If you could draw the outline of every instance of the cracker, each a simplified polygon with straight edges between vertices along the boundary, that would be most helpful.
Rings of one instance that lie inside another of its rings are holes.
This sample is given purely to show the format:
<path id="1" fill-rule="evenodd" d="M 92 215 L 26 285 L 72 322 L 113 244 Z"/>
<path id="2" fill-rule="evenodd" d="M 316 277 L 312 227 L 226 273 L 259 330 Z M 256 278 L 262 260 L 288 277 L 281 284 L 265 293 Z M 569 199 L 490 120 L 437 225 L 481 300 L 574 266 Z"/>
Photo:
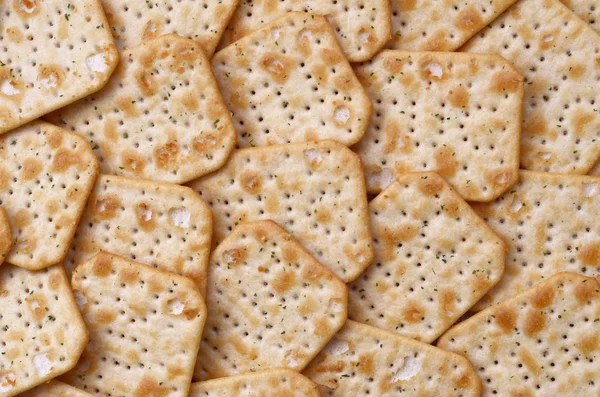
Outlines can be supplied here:
<path id="1" fill-rule="evenodd" d="M 596 0 L 560 0 L 563 4 L 573 11 L 576 15 L 587 23 L 598 33 L 600 33 L 600 8 Z"/>
<path id="2" fill-rule="evenodd" d="M 180 1 L 166 0 L 145 1 L 141 0 L 129 1 L 125 4 L 121 1 L 115 0 L 101 0 L 117 45 L 121 49 L 135 46 L 146 40 L 168 33 L 174 33 L 200 43 L 208 57 L 211 57 L 239 1 L 235 0 Z"/>
<path id="3" fill-rule="evenodd" d="M 413 171 L 436 171 L 446 178 L 466 200 L 489 201 L 500 195 L 517 181 L 519 165 L 519 144 L 523 98 L 523 78 L 507 61 L 498 56 L 456 53 L 409 52 L 386 50 L 371 61 L 356 67 L 356 73 L 365 86 L 374 106 L 374 115 L 362 141 L 354 147 L 365 165 L 369 193 L 378 193 L 393 181 L 395 175 Z"/>
<path id="4" fill-rule="evenodd" d="M 492 287 L 501 279 L 503 273 L 506 245 L 454 190 L 437 173 L 411 173 L 400 176 L 395 182 L 369 203 L 371 226 L 374 240 L 375 258 L 372 265 L 356 280 L 349 286 L 349 318 L 428 343 L 433 341 L 454 323 Z"/>
<path id="5" fill-rule="evenodd" d="M 36 121 L 0 136 L 0 205 L 6 210 L 11 226 L 14 245 L 6 259 L 12 264 L 32 270 L 38 270 L 60 262 L 64 259 L 98 172 L 99 166 L 90 146 L 84 139 L 63 129 L 42 121 Z"/>
<path id="6" fill-rule="evenodd" d="M 392 20 L 392 39 L 386 47 L 390 48 L 411 51 L 453 51 L 457 49 L 476 33 L 488 25 L 517 0 L 499 0 L 493 1 L 485 0 L 447 1 L 443 2 L 423 0 L 391 0 Z"/>
<path id="7" fill-rule="evenodd" d="M 210 209 L 191 189 L 177 185 L 114 176 L 100 175 L 88 202 L 64 265 L 69 275 L 75 267 L 100 251 L 107 251 L 163 270 L 170 271 L 192 278 L 204 292 L 206 283 L 206 269 L 209 258 L 213 220 Z"/>
<path id="8" fill-rule="evenodd" d="M 12 235 L 10 228 L 9 221 L 4 210 L 0 207 L 0 264 L 2 264 L 7 256 L 13 244 Z"/>
<path id="9" fill-rule="evenodd" d="M 600 176 L 600 161 L 598 161 L 590 171 L 588 174 L 588 175 L 595 176 Z"/>
<path id="10" fill-rule="evenodd" d="M 34 272 L 4 263 L 0 268 L 0 304 L 2 311 L 0 315 L 0 394 L 4 397 L 14 396 L 22 392 L 33 388 L 68 371 L 75 366 L 88 339 L 88 335 L 63 269 L 58 265 Z"/>
<path id="11" fill-rule="evenodd" d="M 600 36 L 557 0 L 520 0 L 490 25 L 464 45 L 461 50 L 480 53 L 498 53 L 512 63 L 525 77 L 525 86 L 521 148 L 521 168 L 540 171 L 581 174 L 587 173 L 600 156 L 600 142 L 597 137 L 600 126 L 600 114 L 597 110 L 600 94 L 597 87 L 600 76 Z"/>
<path id="12" fill-rule="evenodd" d="M 227 397 L 232 396 L 259 397 L 322 397 L 316 384 L 307 378 L 292 370 L 288 369 L 273 369 L 258 372 L 222 378 L 193 384 L 191 390 L 190 397 Z"/>
<path id="13" fill-rule="evenodd" d="M 310 255 L 293 237 L 271 220 L 241 224 L 217 247 L 212 256 L 208 272 L 207 304 L 208 308 L 208 317 L 199 352 L 194 379 L 204 380 L 253 371 L 284 367 L 301 371 L 343 325 L 347 317 L 347 300 L 348 294 L 346 285 Z"/>
<path id="14" fill-rule="evenodd" d="M 121 53 L 122 61 L 107 85 L 99 92 L 45 117 L 50 121 L 85 137 L 91 144 L 100 161 L 102 173 L 177 183 L 186 182 L 220 168 L 226 160 L 235 145 L 235 132 L 229 112 L 222 99 L 210 67 L 210 63 L 198 43 L 170 34 L 146 42 Z"/>
<path id="15" fill-rule="evenodd" d="M 587 176 L 565 175 L 526 171 L 521 171 L 520 182 L 496 201 L 484 204 L 473 204 L 474 208 L 495 231 L 501 236 L 508 246 L 504 277 L 485 297 L 475 308 L 479 310 L 491 304 L 500 302 L 530 287 L 557 272 L 566 271 L 576 272 L 591 276 L 600 276 L 600 219 L 598 210 L 600 206 L 600 178 Z"/>
<path id="16" fill-rule="evenodd" d="M 224 34 L 220 44 L 220 48 L 227 46 L 251 32 L 291 11 L 299 11 L 326 16 L 335 32 L 341 47 L 350 62 L 361 62 L 371 58 L 384 46 L 391 36 L 391 22 L 390 5 L 388 1 L 381 0 L 359 1 L 351 3 L 347 1 L 307 0 L 302 1 L 294 0 L 282 0 L 275 2 L 268 0 L 241 0 Z"/>
<path id="17" fill-rule="evenodd" d="M 92 395 L 81 390 L 68 385 L 59 381 L 53 380 L 26 392 L 19 395 L 22 397 L 91 397 Z"/>
<path id="18" fill-rule="evenodd" d="M 333 30 L 324 17 L 298 12 L 292 12 L 268 24 L 217 53 L 212 60 L 213 70 L 238 131 L 238 143 L 239 147 L 260 146 L 311 140 L 333 139 L 347 145 L 357 142 L 363 135 L 368 125 L 372 107 L 369 99 L 338 44 Z"/>
<path id="19" fill-rule="evenodd" d="M 421 396 L 456 396 L 467 397 L 480 395 L 481 383 L 468 360 L 456 354 L 444 351 L 433 346 L 404 337 L 367 325 L 349 320 L 342 329 L 310 364 L 303 373 L 318 384 L 324 397 L 359 395 L 369 395 L 387 397 L 402 395 Z"/>
<path id="20" fill-rule="evenodd" d="M 16 0 L 1 2 L 2 32 L 0 36 L 0 76 L 0 133 L 3 133 L 99 90 L 107 81 L 118 62 L 118 54 L 100 2 L 96 0 L 86 0 L 70 3 L 57 0 Z"/>
<path id="21" fill-rule="evenodd" d="M 448 331 L 438 342 L 438 346 L 465 356 L 471 361 L 483 383 L 483 395 L 516 396 L 597 396 L 600 373 L 598 322 L 600 318 L 600 285 L 597 280 L 572 273 L 565 273 L 555 275 L 521 294 L 479 313 Z"/>
<path id="22" fill-rule="evenodd" d="M 90 333 L 90 340 L 77 366 L 63 377 L 66 382 L 97 395 L 118 396 L 188 396 L 196 357 L 206 316 L 206 306 L 200 292 L 194 282 L 188 278 L 160 270 L 107 253 L 100 253 L 76 268 L 73 274 L 72 283 L 86 325 Z"/>
<path id="23" fill-rule="evenodd" d="M 291 233 L 313 256 L 345 282 L 353 281 L 370 263 L 373 257 L 372 239 L 368 223 L 368 211 L 362 167 L 358 156 L 341 144 L 331 141 L 322 141 L 243 149 L 234 152 L 225 167 L 215 173 L 189 183 L 213 209 L 215 220 L 213 235 L 214 245 L 218 244 L 239 222 L 272 219 Z"/>

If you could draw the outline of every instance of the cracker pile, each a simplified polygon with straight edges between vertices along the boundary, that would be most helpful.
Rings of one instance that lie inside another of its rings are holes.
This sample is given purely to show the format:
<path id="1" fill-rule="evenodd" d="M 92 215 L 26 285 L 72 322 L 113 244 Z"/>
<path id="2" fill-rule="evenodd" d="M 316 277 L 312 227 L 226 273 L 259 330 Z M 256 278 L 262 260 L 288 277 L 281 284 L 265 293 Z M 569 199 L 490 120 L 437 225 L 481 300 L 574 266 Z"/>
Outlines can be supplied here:
<path id="1" fill-rule="evenodd" d="M 600 2 L 593 0 L 118 0 L 9 0 L 0 2 L 0 397 L 303 397 L 505 396 L 510 397 L 600 397 Z"/>

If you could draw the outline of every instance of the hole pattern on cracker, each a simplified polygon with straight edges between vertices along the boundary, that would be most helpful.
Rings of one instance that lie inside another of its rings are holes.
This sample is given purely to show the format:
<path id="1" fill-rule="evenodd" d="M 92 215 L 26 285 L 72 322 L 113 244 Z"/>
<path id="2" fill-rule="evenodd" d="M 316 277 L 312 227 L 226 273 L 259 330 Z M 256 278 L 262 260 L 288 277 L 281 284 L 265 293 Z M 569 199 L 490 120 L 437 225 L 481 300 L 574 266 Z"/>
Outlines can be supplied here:
<path id="1" fill-rule="evenodd" d="M 593 0 L 583 0 L 579 1 L 567 0 L 561 0 L 561 2 L 575 13 L 578 17 L 582 19 L 592 27 L 596 32 L 600 33 L 600 6 Z"/>

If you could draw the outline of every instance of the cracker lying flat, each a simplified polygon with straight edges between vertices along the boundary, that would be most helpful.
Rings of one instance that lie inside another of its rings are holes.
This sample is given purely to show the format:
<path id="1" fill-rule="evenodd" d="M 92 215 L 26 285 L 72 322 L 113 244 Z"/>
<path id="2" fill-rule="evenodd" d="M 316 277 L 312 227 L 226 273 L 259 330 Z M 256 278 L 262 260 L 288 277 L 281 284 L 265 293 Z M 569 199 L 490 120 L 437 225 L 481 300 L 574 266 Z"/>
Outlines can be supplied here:
<path id="1" fill-rule="evenodd" d="M 106 253 L 100 253 L 76 268 L 73 274 L 72 284 L 87 327 L 90 333 L 90 340 L 77 366 L 63 377 L 66 382 L 97 395 L 152 396 L 188 396 L 195 361 L 206 316 L 206 307 L 199 290 L 190 279 Z"/>
<path id="2" fill-rule="evenodd" d="M 288 369 L 273 369 L 258 372 L 217 379 L 193 384 L 191 390 L 190 397 L 227 397 L 232 396 L 259 397 L 322 397 L 316 384 L 307 378 L 292 370 Z"/>
<path id="3" fill-rule="evenodd" d="M 3 133 L 58 108 L 66 105 L 98 90 L 106 83 L 118 61 L 118 54 L 100 2 L 96 0 L 84 0 L 72 3 L 56 0 L 13 0 L 0 3 L 0 13 L 2 17 L 2 32 L 0 38 L 0 83 L 0 133 Z"/>
<path id="4" fill-rule="evenodd" d="M 390 5 L 388 1 L 374 0 L 367 2 L 360 1 L 352 3 L 347 1 L 307 0 L 282 0 L 275 2 L 268 0 L 241 0 L 232 18 L 220 44 L 221 48 L 241 38 L 251 32 L 291 11 L 301 11 L 326 16 L 336 33 L 337 39 L 350 62 L 361 62 L 369 59 L 377 53 L 391 37 L 391 30 Z M 313 18 L 308 14 L 306 18 Z"/>
<path id="5" fill-rule="evenodd" d="M 411 51 L 453 51 L 457 49 L 476 33 L 494 20 L 507 8 L 517 0 L 471 0 L 461 1 L 453 0 L 444 2 L 423 0 L 391 0 L 392 20 L 392 39 L 388 44 L 388 48 L 400 49 Z"/>
<path id="6" fill-rule="evenodd" d="M 433 341 L 454 323 L 490 289 L 503 275 L 506 245 L 452 188 L 438 174 L 430 173 L 406 173 L 369 203 L 371 224 L 374 239 L 375 257 L 373 264 L 350 286 L 349 299 L 349 318 L 429 343 Z"/>
<path id="7" fill-rule="evenodd" d="M 34 272 L 4 263 L 0 268 L 0 304 L 2 311 L 0 315 L 0 396 L 10 397 L 41 384 L 68 371 L 75 366 L 88 339 L 87 332 L 63 269 L 58 265 Z"/>
<path id="8" fill-rule="evenodd" d="M 212 228 L 212 215 L 207 205 L 190 189 L 176 185 L 113 176 L 101 175 L 98 179 L 83 216 L 64 265 L 68 273 L 81 263 L 100 251 L 108 251 L 164 270 L 171 271 L 192 278 L 200 287 L 201 291 L 205 290 L 207 264 L 209 259 Z"/>
<path id="9" fill-rule="evenodd" d="M 356 68 L 356 73 L 365 86 L 374 106 L 374 115 L 364 138 L 355 148 L 365 165 L 369 193 L 378 193 L 394 180 L 394 175 L 412 171 L 437 171 L 446 178 L 466 200 L 489 201 L 500 195 L 517 181 L 519 165 L 519 142 L 521 126 L 521 111 L 523 100 L 523 78 L 507 61 L 498 56 L 451 53 L 384 51 L 374 59 Z"/>
<path id="10" fill-rule="evenodd" d="M 88 143 L 80 137 L 48 123 L 35 121 L 0 137 L 0 205 L 6 210 L 11 226 L 13 239 L 15 243 L 7 258 L 10 263 L 33 270 L 44 268 L 62 261 L 67 253 L 71 239 L 76 229 L 99 169 L 98 163 Z"/>
<path id="11" fill-rule="evenodd" d="M 525 86 L 521 154 L 521 167 L 530 170 L 586 174 L 600 156 L 600 142 L 598 136 L 600 125 L 600 113 L 596 110 L 600 99 L 600 92 L 597 88 L 600 75 L 600 36 L 557 0 L 520 0 L 489 26 L 468 42 L 462 49 L 469 52 L 498 53 L 511 62 L 525 77 Z"/>
<path id="12" fill-rule="evenodd" d="M 9 221 L 4 210 L 0 207 L 0 264 L 2 264 L 7 256 L 13 244 L 12 235 L 10 228 Z"/>
<path id="13" fill-rule="evenodd" d="M 48 120 L 87 138 L 99 159 L 103 173 L 178 183 L 185 182 L 218 169 L 225 162 L 235 144 L 235 132 L 229 112 L 223 102 L 210 68 L 210 64 L 198 43 L 172 34 L 160 37 L 123 52 L 121 56 L 123 60 L 105 88 L 99 92 L 47 116 Z"/>
<path id="14" fill-rule="evenodd" d="M 214 251 L 208 271 L 208 282 L 207 295 L 208 317 L 195 371 L 195 379 L 203 380 L 258 370 L 285 367 L 301 371 L 343 325 L 347 316 L 347 288 L 344 283 L 312 257 L 293 237 L 271 220 L 251 223 L 244 223 L 237 227 Z"/>
<path id="15" fill-rule="evenodd" d="M 598 4 L 597 0 L 560 0 L 563 4 L 572 10 L 578 17 L 582 19 L 592 27 L 596 32 L 600 33 L 600 7 Z"/>
<path id="16" fill-rule="evenodd" d="M 91 397 L 92 395 L 81 390 L 73 387 L 61 382 L 53 380 L 27 392 L 20 394 L 20 397 Z"/>
<path id="17" fill-rule="evenodd" d="M 503 239 L 508 245 L 504 277 L 475 308 L 480 309 L 488 305 L 502 301 L 528 288 L 555 273 L 563 271 L 579 272 L 589 276 L 600 276 L 600 178 L 596 177 L 568 175 L 521 171 L 520 182 L 496 201 L 484 204 L 474 204 L 474 208 Z"/>
<path id="18" fill-rule="evenodd" d="M 217 172 L 189 183 L 212 208 L 215 216 L 214 245 L 218 244 L 239 222 L 272 219 L 289 231 L 318 260 L 345 282 L 353 281 L 370 263 L 373 257 L 372 241 L 368 223 L 368 211 L 363 173 L 360 159 L 346 147 L 332 141 L 323 141 L 244 149 L 234 152 L 225 167 Z"/>
<path id="19" fill-rule="evenodd" d="M 426 344 L 373 327 L 350 320 L 325 348 L 310 364 L 303 373 L 318 384 L 324 397 L 359 395 L 368 395 L 388 397 L 406 394 L 413 396 L 479 396 L 481 391 L 481 383 L 470 363 L 464 358 L 456 354 L 450 353 Z"/>
<path id="20" fill-rule="evenodd" d="M 238 131 L 238 145 L 242 147 L 325 139 L 333 139 L 348 145 L 355 143 L 362 137 L 368 125 L 372 107 L 369 99 L 338 44 L 333 30 L 324 17 L 298 12 L 291 12 L 217 53 L 212 60 L 213 70 Z"/>
<path id="21" fill-rule="evenodd" d="M 519 295 L 479 313 L 449 330 L 438 342 L 438 346 L 465 356 L 473 363 L 483 383 L 483 396 L 597 396 L 600 379 L 600 350 L 598 328 L 600 313 L 600 285 L 597 280 L 572 273 L 560 273 Z"/>
<path id="22" fill-rule="evenodd" d="M 174 33 L 199 42 L 210 59 L 237 5 L 240 0 L 216 0 L 175 2 L 168 0 L 145 1 L 141 0 L 128 1 L 125 5 L 122 1 L 114 0 L 102 0 L 103 5 L 117 45 L 122 48 L 132 47 L 144 41 L 166 33 Z"/>

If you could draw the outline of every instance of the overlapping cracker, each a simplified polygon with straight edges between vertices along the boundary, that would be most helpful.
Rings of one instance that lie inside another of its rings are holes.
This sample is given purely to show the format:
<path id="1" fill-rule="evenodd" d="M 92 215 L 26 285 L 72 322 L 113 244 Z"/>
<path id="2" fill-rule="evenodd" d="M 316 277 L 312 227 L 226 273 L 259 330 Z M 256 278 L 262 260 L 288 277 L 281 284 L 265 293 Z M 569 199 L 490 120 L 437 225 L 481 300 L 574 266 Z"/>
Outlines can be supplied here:
<path id="1" fill-rule="evenodd" d="M 573 11 L 576 15 L 587 23 L 598 33 L 600 33 L 600 7 L 596 0 L 560 0 L 563 4 Z"/>
<path id="2" fill-rule="evenodd" d="M 600 379 L 600 349 L 598 329 L 600 318 L 600 285 L 596 279 L 566 272 L 555 275 L 519 295 L 481 312 L 452 328 L 439 340 L 438 346 L 465 356 L 471 361 L 482 381 L 484 396 L 597 396 Z"/>
<path id="3" fill-rule="evenodd" d="M 64 265 L 68 275 L 78 265 L 100 251 L 107 251 L 163 270 L 170 271 L 192 278 L 204 293 L 206 282 L 206 270 L 209 258 L 213 221 L 210 209 L 191 189 L 182 186 L 114 176 L 100 175 L 90 197 Z"/>
<path id="4" fill-rule="evenodd" d="M 228 107 L 232 112 L 238 135 L 238 145 L 242 147 L 259 146 L 312 140 L 333 139 L 347 145 L 357 142 L 363 135 L 368 125 L 372 107 L 369 99 L 345 57 L 336 39 L 335 34 L 325 17 L 299 12 L 292 12 L 268 24 L 217 53 L 212 60 L 213 70 Z"/>
<path id="5" fill-rule="evenodd" d="M 235 132 L 229 112 L 222 99 L 210 68 L 210 62 L 196 42 L 170 34 L 146 42 L 121 53 L 122 61 L 106 87 L 99 92 L 47 116 L 48 120 L 85 137 L 91 144 L 100 161 L 102 173 L 177 183 L 183 183 L 218 169 L 226 160 L 235 145 Z"/>
<path id="6" fill-rule="evenodd" d="M 0 13 L 2 17 L 2 33 L 0 37 L 0 89 L 0 133 L 3 133 L 99 90 L 107 81 L 118 61 L 118 54 L 100 2 L 96 0 L 84 0 L 72 3 L 56 0 L 13 0 L 0 3 Z"/>
<path id="7" fill-rule="evenodd" d="M 81 390 L 68 385 L 59 381 L 53 380 L 24 393 L 20 394 L 21 397 L 91 397 L 92 395 Z"/>
<path id="8" fill-rule="evenodd" d="M 0 207 L 0 264 L 2 264 L 7 256 L 13 244 L 12 235 L 10 228 L 9 221 L 4 210 Z"/>
<path id="9" fill-rule="evenodd" d="M 348 293 L 346 285 L 310 255 L 293 237 L 271 220 L 240 224 L 213 252 L 208 272 L 207 302 L 208 316 L 195 370 L 195 379 L 204 380 L 259 370 L 284 367 L 301 371 L 343 325 L 347 317 L 347 301 Z"/>
<path id="10" fill-rule="evenodd" d="M 386 397 L 402 395 L 427 396 L 479 396 L 481 392 L 481 383 L 470 363 L 463 357 L 437 348 L 430 345 L 407 338 L 370 326 L 349 320 L 342 329 L 312 362 L 303 373 L 318 384 L 324 397 L 331 397 L 357 395 L 368 395 Z"/>
<path id="11" fill-rule="evenodd" d="M 517 0 L 499 0 L 493 1 L 485 0 L 447 1 L 443 2 L 424 0 L 391 0 L 392 22 L 392 39 L 388 44 L 388 48 L 398 49 L 410 51 L 453 51 L 457 49 L 476 33 L 488 25 Z"/>
<path id="12" fill-rule="evenodd" d="M 475 307 L 479 310 L 491 304 L 500 302 L 530 287 L 555 273 L 563 271 L 577 272 L 589 276 L 600 276 L 600 177 L 555 174 L 526 171 L 521 171 L 519 183 L 494 202 L 474 204 L 474 208 L 495 231 L 501 236 L 508 246 L 504 277 Z"/>
<path id="13" fill-rule="evenodd" d="M 600 161 L 598 161 L 590 171 L 588 174 L 588 175 L 595 176 L 600 176 Z"/>
<path id="14" fill-rule="evenodd" d="M 0 396 L 11 397 L 39 385 L 68 371 L 75 366 L 88 339 L 88 335 L 63 269 L 58 265 L 34 272 L 4 263 L 0 268 L 0 305 L 2 309 L 0 316 Z"/>
<path id="15" fill-rule="evenodd" d="M 584 174 L 591 169 L 600 156 L 600 142 L 598 136 L 600 125 L 600 114 L 597 110 L 600 94 L 597 88 L 600 75 L 600 36 L 590 27 L 557 0 L 520 0 L 490 25 L 464 45 L 461 50 L 480 53 L 498 53 L 513 64 L 525 77 L 525 86 L 521 154 L 521 167 L 529 170 Z"/>
<path id="16" fill-rule="evenodd" d="M 371 224 L 374 239 L 375 257 L 372 265 L 356 280 L 349 286 L 349 318 L 428 343 L 433 341 L 453 324 L 491 288 L 502 278 L 506 248 L 505 244 L 452 188 L 437 173 L 406 173 L 369 203 Z"/>
<path id="17" fill-rule="evenodd" d="M 219 47 L 222 48 L 291 11 L 297 11 L 326 16 L 335 32 L 341 47 L 350 62 L 361 62 L 371 58 L 382 48 L 390 38 L 392 29 L 390 5 L 388 1 L 379 0 L 363 1 L 337 1 L 315 0 L 310 1 L 282 0 L 276 2 L 268 0 L 241 0 L 224 34 Z M 308 14 L 306 18 L 313 18 Z"/>
<path id="18" fill-rule="evenodd" d="M 288 369 L 273 369 L 268 370 L 200 382 L 193 384 L 191 388 L 190 397 L 224 397 L 233 396 L 260 397 L 322 397 L 316 384 L 307 378 L 292 370 Z"/>
<path id="19" fill-rule="evenodd" d="M 322 141 L 243 149 L 234 152 L 226 165 L 218 171 L 188 184 L 212 207 L 215 219 L 214 232 L 214 244 L 218 244 L 240 222 L 269 219 L 273 220 L 290 232 L 313 256 L 345 282 L 353 281 L 370 263 L 373 257 L 372 239 L 368 223 L 368 213 L 365 184 L 362 167 L 358 156 L 341 144 L 331 141 Z"/>
<path id="20" fill-rule="evenodd" d="M 519 165 L 519 153 L 523 91 L 523 78 L 507 61 L 498 56 L 455 53 L 384 51 L 371 61 L 356 67 L 356 73 L 365 86 L 374 106 L 373 116 L 364 138 L 354 147 L 365 165 L 369 193 L 378 193 L 391 183 L 396 175 L 413 171 L 436 171 L 445 177 L 466 200 L 489 201 L 497 197 L 517 181 Z"/>
<path id="21" fill-rule="evenodd" d="M 77 366 L 63 377 L 66 382 L 96 395 L 155 396 L 188 396 L 196 357 L 206 316 L 206 306 L 200 292 L 194 282 L 187 278 L 107 253 L 100 253 L 76 268 L 73 274 L 72 283 L 79 306 L 90 334 L 90 340 Z"/>
<path id="22" fill-rule="evenodd" d="M 6 210 L 12 230 L 12 237 L 15 243 L 6 260 L 15 265 L 33 270 L 41 269 L 62 261 L 67 253 L 71 239 L 76 229 L 99 169 L 98 163 L 88 143 L 78 136 L 48 123 L 36 121 L 0 136 L 0 205 Z"/>

